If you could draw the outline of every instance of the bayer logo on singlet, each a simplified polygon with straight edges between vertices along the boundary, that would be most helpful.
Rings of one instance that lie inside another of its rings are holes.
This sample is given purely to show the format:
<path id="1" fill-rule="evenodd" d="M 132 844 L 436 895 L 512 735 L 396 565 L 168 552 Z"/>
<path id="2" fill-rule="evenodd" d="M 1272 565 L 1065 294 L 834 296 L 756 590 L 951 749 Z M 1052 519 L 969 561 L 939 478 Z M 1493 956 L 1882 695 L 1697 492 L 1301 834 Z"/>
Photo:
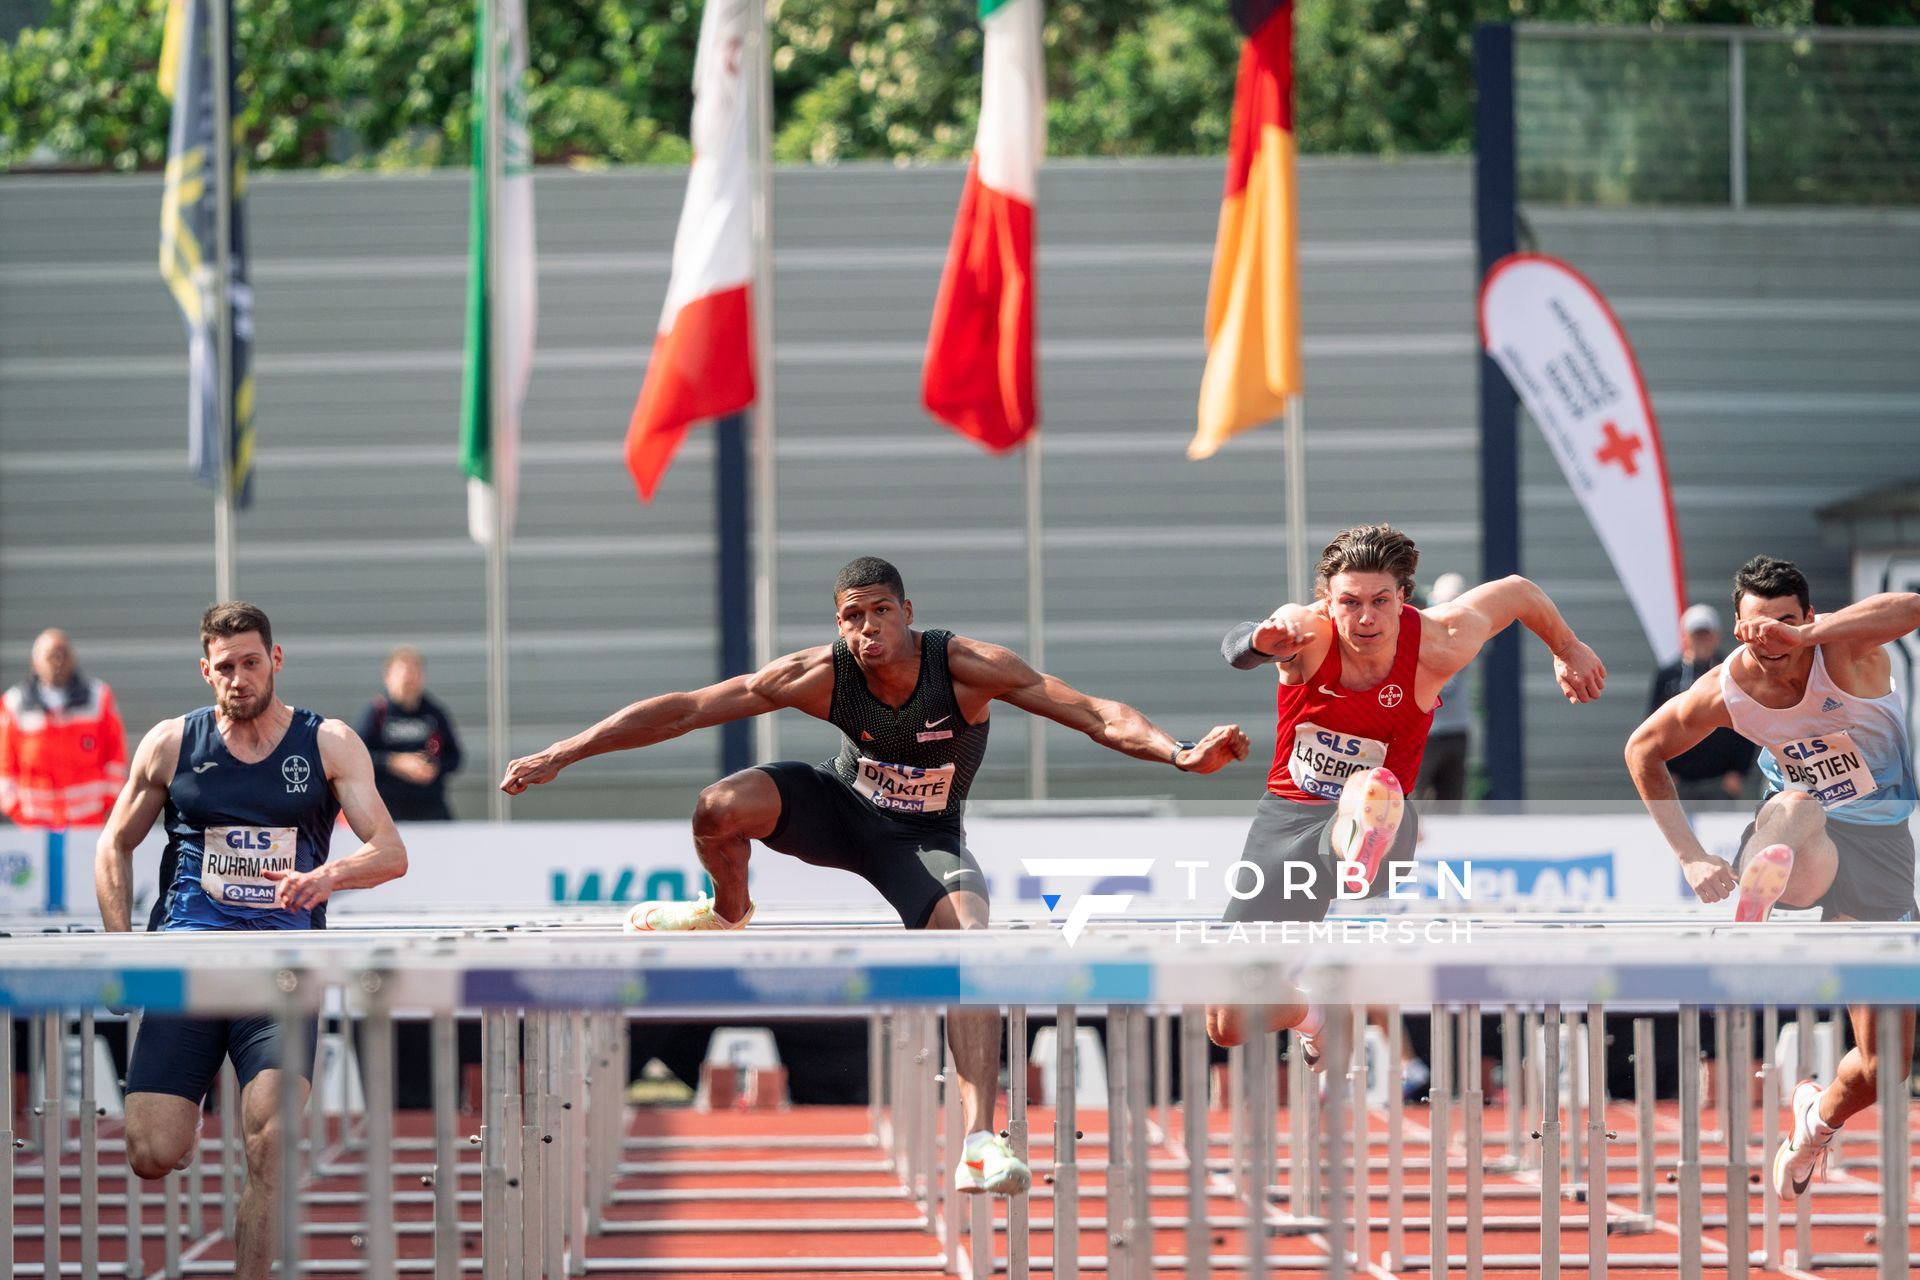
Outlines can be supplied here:
<path id="1" fill-rule="evenodd" d="M 1377 696 L 1378 702 L 1384 707 L 1390 709 L 1396 707 L 1402 700 L 1404 695 L 1401 687 L 1396 684 L 1389 684 L 1379 688 Z"/>
<path id="2" fill-rule="evenodd" d="M 310 777 L 311 770 L 309 762 L 302 756 L 294 755 L 288 757 L 283 763 L 281 771 L 289 792 L 304 792 Z"/>

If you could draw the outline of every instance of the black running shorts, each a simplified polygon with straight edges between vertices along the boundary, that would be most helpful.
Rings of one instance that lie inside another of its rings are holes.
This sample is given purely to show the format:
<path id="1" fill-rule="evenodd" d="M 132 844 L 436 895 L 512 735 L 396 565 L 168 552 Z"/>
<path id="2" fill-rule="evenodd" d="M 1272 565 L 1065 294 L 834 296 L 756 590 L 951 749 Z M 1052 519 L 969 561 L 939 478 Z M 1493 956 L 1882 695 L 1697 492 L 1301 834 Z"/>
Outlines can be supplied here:
<path id="1" fill-rule="evenodd" d="M 1842 821 L 1829 817 L 1823 828 L 1838 853 L 1834 882 L 1816 903 L 1824 921 L 1845 918 L 1859 921 L 1892 922 L 1915 920 L 1915 844 L 1908 823 L 1870 824 Z M 1736 874 L 1757 828 L 1757 817 L 1742 831 L 1735 866 Z"/>
<path id="2" fill-rule="evenodd" d="M 966 845 L 963 828 L 957 817 L 949 823 L 903 822 L 881 812 L 828 769 L 805 762 L 787 761 L 758 767 L 774 780 L 781 797 L 781 815 L 772 833 L 760 843 L 813 865 L 843 869 L 864 878 L 883 895 L 909 929 L 924 928 L 942 898 L 955 890 L 969 890 L 987 898 L 987 881 Z"/>
<path id="3" fill-rule="evenodd" d="M 262 1071 L 281 1069 L 277 1019 L 271 1016 L 227 1018 L 194 1018 L 148 1015 L 142 1019 L 129 1064 L 125 1087 L 127 1093 L 159 1093 L 185 1098 L 197 1105 L 204 1100 L 225 1058 L 232 1058 L 241 1091 Z M 308 1023 L 302 1076 L 311 1081 L 318 1019 Z"/>

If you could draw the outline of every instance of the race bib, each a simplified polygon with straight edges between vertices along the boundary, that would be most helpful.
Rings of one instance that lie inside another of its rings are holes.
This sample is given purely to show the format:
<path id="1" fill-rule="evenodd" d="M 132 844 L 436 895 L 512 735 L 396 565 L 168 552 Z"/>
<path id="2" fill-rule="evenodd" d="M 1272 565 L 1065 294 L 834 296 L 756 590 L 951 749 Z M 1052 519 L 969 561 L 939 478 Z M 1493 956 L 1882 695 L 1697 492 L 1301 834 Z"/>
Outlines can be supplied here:
<path id="1" fill-rule="evenodd" d="M 895 812 L 934 813 L 945 811 L 950 797 L 955 770 L 951 764 L 929 768 L 919 768 L 862 758 L 857 760 L 857 773 L 854 783 L 855 790 L 878 808 Z"/>
<path id="2" fill-rule="evenodd" d="M 1288 762 L 1290 774 L 1297 786 L 1308 795 L 1337 802 L 1347 777 L 1357 772 L 1385 766 L 1387 745 L 1380 741 L 1326 729 L 1309 722 L 1304 722 L 1296 727 L 1293 747 Z"/>
<path id="3" fill-rule="evenodd" d="M 1828 810 L 1872 794 L 1877 785 L 1861 753 L 1847 732 L 1839 731 L 1787 742 L 1770 747 L 1787 788 L 1809 792 Z"/>
<path id="4" fill-rule="evenodd" d="M 278 885 L 264 876 L 266 870 L 293 871 L 296 865 L 297 834 L 295 828 L 214 827 L 204 830 L 200 882 L 203 890 L 212 901 L 230 908 L 265 910 L 274 908 Z"/>

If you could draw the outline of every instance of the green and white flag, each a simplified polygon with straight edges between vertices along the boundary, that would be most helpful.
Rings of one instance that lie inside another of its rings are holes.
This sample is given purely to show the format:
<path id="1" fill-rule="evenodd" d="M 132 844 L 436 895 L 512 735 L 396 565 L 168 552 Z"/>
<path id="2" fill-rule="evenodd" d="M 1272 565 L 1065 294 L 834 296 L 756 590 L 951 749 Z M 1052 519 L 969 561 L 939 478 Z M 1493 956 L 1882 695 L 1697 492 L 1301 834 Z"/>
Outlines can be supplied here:
<path id="1" fill-rule="evenodd" d="M 466 350 L 462 413 L 462 468 L 469 480 L 470 535 L 483 546 L 492 540 L 494 502 L 500 503 L 502 531 L 510 540 L 517 501 L 521 413 L 532 370 L 537 306 L 532 166 L 525 93 L 528 53 L 524 0 L 479 0 L 473 91 L 474 128 Z M 487 76 L 496 69 L 503 79 L 502 179 L 497 215 L 490 223 L 487 206 Z M 493 60 L 486 56 L 489 7 L 500 4 L 499 47 Z M 491 377 L 491 324 L 502 328 L 497 350 L 506 367 L 497 385 Z M 487 265 L 491 238 L 498 237 L 496 298 L 489 296 Z M 505 400 L 496 425 L 490 411 L 494 386 L 501 387 Z"/>

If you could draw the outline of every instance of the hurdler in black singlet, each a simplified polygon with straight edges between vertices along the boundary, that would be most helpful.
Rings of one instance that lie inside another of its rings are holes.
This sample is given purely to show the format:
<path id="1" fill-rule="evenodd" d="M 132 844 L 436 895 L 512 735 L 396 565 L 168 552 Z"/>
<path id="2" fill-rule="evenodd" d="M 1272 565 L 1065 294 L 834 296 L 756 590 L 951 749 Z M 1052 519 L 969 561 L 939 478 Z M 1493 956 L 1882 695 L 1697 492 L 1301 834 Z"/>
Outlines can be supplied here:
<path id="1" fill-rule="evenodd" d="M 968 790 L 985 754 L 989 723 L 970 724 L 964 719 L 955 696 L 947 659 L 952 632 L 931 629 L 922 634 L 919 679 L 909 700 L 897 709 L 873 696 L 846 641 L 834 641 L 835 674 L 829 721 L 844 734 L 841 750 L 830 766 L 836 775 L 876 809 L 896 818 L 956 825 L 961 821 Z"/>
<path id="2" fill-rule="evenodd" d="M 924 928 L 943 899 L 961 890 L 987 897 L 989 885 L 964 840 L 965 797 L 984 756 L 989 724 L 967 724 L 955 698 L 947 661 L 950 632 L 933 630 L 922 633 L 919 678 L 910 699 L 897 709 L 874 698 L 852 653 L 842 640 L 834 644 L 835 679 L 828 720 L 844 734 L 838 757 L 823 766 L 788 760 L 758 767 L 775 781 L 781 797 L 781 819 L 761 843 L 814 865 L 842 869 L 863 877 L 885 897 L 909 928 Z"/>

